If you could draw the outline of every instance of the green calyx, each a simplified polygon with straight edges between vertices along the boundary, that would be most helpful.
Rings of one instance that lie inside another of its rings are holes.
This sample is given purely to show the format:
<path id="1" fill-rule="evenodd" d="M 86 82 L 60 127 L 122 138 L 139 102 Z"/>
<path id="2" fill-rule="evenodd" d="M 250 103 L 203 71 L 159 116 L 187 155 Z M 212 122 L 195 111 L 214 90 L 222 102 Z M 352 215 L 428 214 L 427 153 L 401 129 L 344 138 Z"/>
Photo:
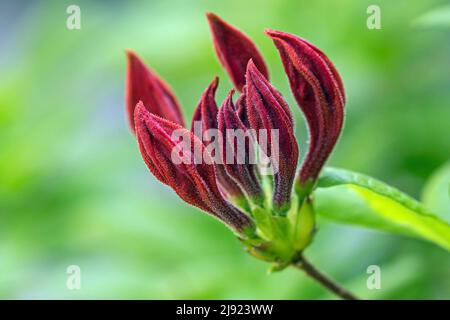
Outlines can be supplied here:
<path id="1" fill-rule="evenodd" d="M 253 206 L 251 211 L 256 227 L 252 236 L 241 240 L 250 254 L 259 259 L 266 261 L 273 262 L 272 271 L 281 270 L 287 266 L 300 255 L 305 248 L 311 243 L 313 237 L 315 226 L 315 215 L 311 201 L 308 197 L 301 199 L 295 195 L 291 202 L 291 206 L 286 215 L 282 216 L 276 214 L 272 208 L 265 206 Z"/>

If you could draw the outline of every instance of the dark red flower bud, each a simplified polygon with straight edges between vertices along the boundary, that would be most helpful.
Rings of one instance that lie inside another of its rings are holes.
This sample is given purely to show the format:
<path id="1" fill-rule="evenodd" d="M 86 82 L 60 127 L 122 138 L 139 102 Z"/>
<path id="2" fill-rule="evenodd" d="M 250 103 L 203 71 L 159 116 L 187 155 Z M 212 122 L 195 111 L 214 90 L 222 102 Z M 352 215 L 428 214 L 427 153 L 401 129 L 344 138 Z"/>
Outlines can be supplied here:
<path id="1" fill-rule="evenodd" d="M 177 124 L 152 114 L 146 108 L 141 102 L 136 107 L 135 114 L 136 134 L 142 156 L 150 171 L 161 181 L 169 186 L 185 201 L 211 214 L 224 222 L 237 232 L 242 234 L 253 228 L 253 221 L 243 213 L 224 200 L 217 186 L 214 169 L 214 165 L 202 142 L 188 130 Z"/>
<path id="2" fill-rule="evenodd" d="M 198 104 L 194 112 L 191 125 L 191 131 L 193 131 L 195 122 L 201 121 L 202 127 L 203 132 L 211 128 L 217 128 L 217 115 L 218 109 L 217 104 L 215 100 L 215 96 L 219 81 L 219 77 L 215 77 L 213 80 L 203 93 Z"/>
<path id="3" fill-rule="evenodd" d="M 276 210 L 282 213 L 286 211 L 290 206 L 290 200 L 293 181 L 295 174 L 298 157 L 298 145 L 294 134 L 292 117 L 289 108 L 281 95 L 262 75 L 251 60 L 248 64 L 246 76 L 246 87 L 247 111 L 250 127 L 256 131 L 258 135 L 258 141 L 261 146 L 259 130 L 264 129 L 267 134 L 268 142 L 267 155 L 271 160 L 275 166 L 273 203 Z M 271 133 L 278 130 L 278 147 L 277 141 L 273 141 Z"/>
<path id="4" fill-rule="evenodd" d="M 136 54 L 130 51 L 127 51 L 128 64 L 127 68 L 126 91 L 126 100 L 127 112 L 130 126 L 133 131 L 135 130 L 134 119 L 134 110 L 138 102 L 141 100 L 149 112 L 168 120 L 184 126 L 183 116 L 177 100 L 168 85 L 146 66 Z"/>
<path id="5" fill-rule="evenodd" d="M 254 140 L 254 136 L 241 121 L 232 102 L 232 96 L 234 89 L 228 95 L 219 111 L 218 118 L 218 125 L 223 141 L 223 161 L 226 173 L 244 190 L 248 198 L 256 204 L 262 206 L 264 197 L 257 174 L 257 163 Z"/>
<path id="6" fill-rule="evenodd" d="M 264 76 L 268 79 L 268 70 L 263 58 L 254 44 L 247 36 L 237 29 L 224 21 L 216 15 L 212 13 L 207 13 L 207 19 L 208 19 L 212 35 L 215 50 L 221 63 L 227 71 L 236 89 L 240 91 L 245 84 L 245 74 L 248 61 L 252 59 Z"/>
<path id="7" fill-rule="evenodd" d="M 198 136 L 204 143 L 207 146 L 212 143 L 220 144 L 223 142 L 215 141 L 216 137 L 210 136 L 208 131 L 211 129 L 218 129 L 217 120 L 218 108 L 215 99 L 215 95 L 218 84 L 218 78 L 216 77 L 204 92 L 194 112 L 191 127 L 191 132 Z M 216 176 L 219 187 L 225 197 L 242 208 L 249 210 L 249 206 L 245 196 L 239 185 L 226 173 L 224 164 L 218 163 L 216 165 Z M 218 157 L 223 158 L 219 154 Z"/>
<path id="8" fill-rule="evenodd" d="M 300 189 L 310 189 L 317 178 L 322 168 L 333 148 L 339 136 L 343 124 L 345 97 L 342 81 L 336 69 L 323 52 L 305 40 L 293 35 L 278 31 L 269 30 L 265 31 L 273 40 L 279 52 L 290 83 L 291 89 L 296 100 L 305 115 L 309 127 L 310 139 L 309 149 L 299 174 L 298 180 Z"/>

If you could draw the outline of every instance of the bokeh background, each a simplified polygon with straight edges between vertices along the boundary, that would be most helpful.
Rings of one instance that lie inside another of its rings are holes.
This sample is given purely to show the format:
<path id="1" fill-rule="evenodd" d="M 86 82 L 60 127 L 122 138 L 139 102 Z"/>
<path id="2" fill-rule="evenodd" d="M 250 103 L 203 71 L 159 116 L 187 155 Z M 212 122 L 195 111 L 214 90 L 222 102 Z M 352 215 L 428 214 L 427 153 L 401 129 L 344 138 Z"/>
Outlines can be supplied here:
<path id="1" fill-rule="evenodd" d="M 375 176 L 419 198 L 429 176 L 450 159 L 450 9 L 447 1 L 371 1 L 323 1 L 273 0 L 183 1 L 1 1 L 0 6 L 0 299 L 30 298 L 195 299 L 325 299 L 334 298 L 296 269 L 268 275 L 267 265 L 247 255 L 229 230 L 212 218 L 185 204 L 171 191 L 151 176 L 140 157 L 136 143 L 126 124 L 124 108 L 125 48 L 133 49 L 172 86 L 181 101 L 186 118 L 190 118 L 201 93 L 215 75 L 220 75 L 219 101 L 232 86 L 214 56 L 204 12 L 213 11 L 240 28 L 254 39 L 268 61 L 273 82 L 284 94 L 294 111 L 303 156 L 307 136 L 303 120 L 292 97 L 275 48 L 262 31 L 268 27 L 297 34 L 312 41 L 328 54 L 342 74 L 347 91 L 348 99 L 345 130 L 329 163 Z M 450 255 L 442 249 L 422 241 L 320 220 L 318 236 L 308 251 L 311 260 L 346 286 L 365 298 L 382 299 L 425 299 L 450 298 Z M 367 267 L 374 264 L 382 268 L 382 290 L 366 289 Z M 382 30 L 367 30 L 367 8 L 372 3 L 381 7 Z M 81 30 L 68 30 L 66 7 L 75 3 L 81 7 Z M 68 290 L 66 269 L 70 264 L 81 267 L 81 290 Z"/>

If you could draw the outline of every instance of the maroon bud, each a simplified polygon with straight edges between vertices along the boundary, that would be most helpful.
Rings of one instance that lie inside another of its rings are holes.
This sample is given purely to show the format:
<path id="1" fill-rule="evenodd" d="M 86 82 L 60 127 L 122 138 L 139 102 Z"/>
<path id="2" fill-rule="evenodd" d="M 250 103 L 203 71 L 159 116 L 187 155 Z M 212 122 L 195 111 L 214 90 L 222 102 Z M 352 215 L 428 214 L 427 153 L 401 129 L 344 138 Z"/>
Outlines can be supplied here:
<path id="1" fill-rule="evenodd" d="M 258 141 L 261 145 L 260 136 L 260 130 L 263 129 L 267 134 L 268 144 L 267 155 L 275 166 L 273 204 L 275 209 L 282 213 L 286 212 L 290 206 L 290 200 L 293 181 L 295 174 L 298 157 L 298 145 L 294 134 L 292 117 L 289 108 L 279 92 L 265 79 L 263 75 L 256 67 L 254 63 L 250 61 L 247 68 L 246 81 L 247 79 L 246 87 L 247 111 L 250 127 L 256 131 L 258 135 Z M 273 141 L 272 133 L 278 129 L 278 141 Z"/>
<path id="2" fill-rule="evenodd" d="M 251 58 L 267 79 L 268 77 L 268 70 L 263 58 L 254 44 L 246 35 L 220 18 L 216 15 L 212 13 L 207 13 L 207 19 L 208 19 L 212 35 L 215 50 L 220 61 L 228 73 L 236 89 L 240 91 L 245 84 L 245 73 L 248 62 Z"/>
<path id="3" fill-rule="evenodd" d="M 204 134 L 207 130 L 212 128 L 215 129 L 217 128 L 217 115 L 218 109 L 217 104 L 215 100 L 215 96 L 219 80 L 216 76 L 203 93 L 197 106 L 194 112 L 191 124 L 191 131 L 196 135 L 195 128 L 195 124 L 201 122 L 201 134 Z"/>
<path id="4" fill-rule="evenodd" d="M 209 155 L 201 141 L 189 131 L 177 124 L 149 113 L 143 104 L 139 103 L 136 108 L 135 113 L 136 133 L 140 150 L 144 160 L 152 173 L 159 179 L 170 187 L 185 201 L 211 214 L 224 222 L 238 233 L 245 233 L 246 229 L 253 228 L 253 223 L 250 218 L 223 199 L 216 183 L 214 168 Z M 173 137 L 182 138 L 182 144 Z M 199 154 L 203 161 L 197 161 Z"/>
<path id="5" fill-rule="evenodd" d="M 323 52 L 305 40 L 293 35 L 279 31 L 267 30 L 266 32 L 273 40 L 279 52 L 290 83 L 291 89 L 307 120 L 310 136 L 310 143 L 308 152 L 299 174 L 298 180 L 300 189 L 311 188 L 333 148 L 339 136 L 343 124 L 345 97 L 342 81 L 336 69 Z"/>
<path id="6" fill-rule="evenodd" d="M 264 198 L 262 189 L 257 176 L 257 162 L 253 135 L 241 121 L 232 102 L 232 96 L 234 89 L 228 95 L 221 107 L 218 117 L 218 125 L 223 141 L 223 161 L 226 173 L 244 190 L 248 198 L 253 202 L 261 206 Z"/>
<path id="7" fill-rule="evenodd" d="M 208 130 L 213 129 L 218 129 L 217 120 L 218 108 L 215 99 L 215 95 L 218 84 L 218 78 L 216 77 L 204 92 L 194 112 L 191 127 L 191 132 L 201 138 L 206 146 L 212 143 L 217 143 L 220 148 L 221 141 L 215 141 L 213 137 L 209 136 Z M 220 189 L 227 199 L 248 210 L 249 206 L 246 197 L 241 188 L 225 171 L 225 166 L 221 163 L 216 163 L 216 177 Z M 217 155 L 220 160 L 223 155 Z"/>
<path id="8" fill-rule="evenodd" d="M 135 131 L 134 118 L 134 110 L 139 101 L 142 101 L 147 110 L 152 113 L 163 118 L 178 124 L 184 127 L 184 121 L 178 101 L 167 84 L 148 68 L 136 54 L 131 51 L 127 51 L 128 64 L 127 68 L 126 91 L 126 104 L 129 123 L 132 130 Z"/>

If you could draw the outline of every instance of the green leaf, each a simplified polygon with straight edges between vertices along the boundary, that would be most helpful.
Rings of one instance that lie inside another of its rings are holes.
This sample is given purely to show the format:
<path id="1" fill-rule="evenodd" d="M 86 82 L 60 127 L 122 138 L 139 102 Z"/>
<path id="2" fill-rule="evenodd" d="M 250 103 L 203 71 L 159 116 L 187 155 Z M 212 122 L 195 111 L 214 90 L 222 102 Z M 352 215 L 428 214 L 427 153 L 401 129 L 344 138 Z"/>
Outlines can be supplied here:
<path id="1" fill-rule="evenodd" d="M 450 225 L 434 215 L 419 202 L 398 190 L 375 179 L 361 174 L 345 170 L 332 168 L 326 168 L 319 179 L 317 189 L 314 193 L 315 200 L 314 205 L 317 214 L 340 222 L 358 225 L 428 240 L 450 251 Z"/>
<path id="2" fill-rule="evenodd" d="M 448 163 L 439 168 L 431 177 L 426 184 L 423 190 L 422 199 L 425 206 L 429 208 L 434 212 L 441 218 L 449 223 L 450 223 L 450 161 Z"/>

